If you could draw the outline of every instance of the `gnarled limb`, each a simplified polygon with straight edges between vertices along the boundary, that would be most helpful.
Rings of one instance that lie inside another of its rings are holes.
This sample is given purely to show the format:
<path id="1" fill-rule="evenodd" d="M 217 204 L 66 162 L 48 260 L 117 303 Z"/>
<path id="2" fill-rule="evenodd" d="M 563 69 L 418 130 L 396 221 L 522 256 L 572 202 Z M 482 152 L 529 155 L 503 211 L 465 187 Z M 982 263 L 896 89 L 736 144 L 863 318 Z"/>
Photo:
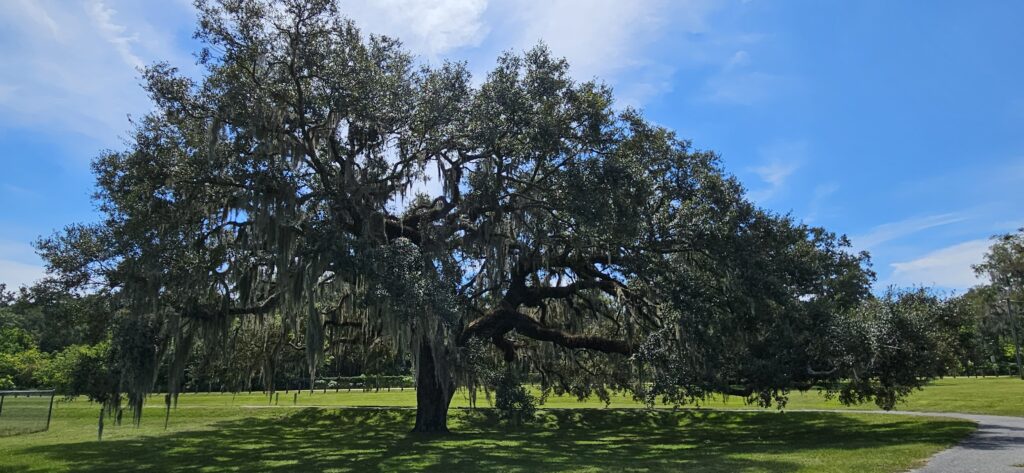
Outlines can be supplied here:
<path id="1" fill-rule="evenodd" d="M 628 355 L 632 353 L 633 349 L 627 341 L 619 340 L 601 336 L 574 334 L 545 326 L 528 315 L 509 309 L 498 309 L 470 323 L 464 330 L 460 338 L 460 343 L 466 343 L 471 337 L 489 338 L 504 351 L 507 358 L 508 354 L 507 346 L 497 341 L 512 329 L 524 336 L 540 341 L 547 341 L 566 348 L 575 349 L 586 349 L 609 353 Z"/>
<path id="2" fill-rule="evenodd" d="M 616 353 L 624 355 L 632 354 L 632 348 L 628 342 L 600 336 L 571 334 L 564 331 L 543 326 L 533 318 L 519 312 L 513 312 L 507 316 L 514 319 L 514 327 L 517 332 L 523 335 L 536 340 L 551 342 L 566 348 L 577 349 L 586 349 L 609 353 Z"/>

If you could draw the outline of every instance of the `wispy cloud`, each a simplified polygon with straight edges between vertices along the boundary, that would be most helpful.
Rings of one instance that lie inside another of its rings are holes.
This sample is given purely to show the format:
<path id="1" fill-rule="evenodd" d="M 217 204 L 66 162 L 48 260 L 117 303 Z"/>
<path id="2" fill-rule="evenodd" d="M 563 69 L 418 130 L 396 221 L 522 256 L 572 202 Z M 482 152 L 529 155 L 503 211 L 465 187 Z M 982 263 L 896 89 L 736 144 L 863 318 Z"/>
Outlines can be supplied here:
<path id="1" fill-rule="evenodd" d="M 746 49 L 737 49 L 718 65 L 718 69 L 706 79 L 700 98 L 705 101 L 719 104 L 748 106 L 755 105 L 777 97 L 793 88 L 797 81 L 795 77 L 763 70 L 755 64 L 754 55 Z M 762 41 L 762 37 L 754 36 L 744 39 L 748 44 L 738 43 L 737 45 L 745 48 Z"/>
<path id="2" fill-rule="evenodd" d="M 812 223 L 818 218 L 827 199 L 838 191 L 840 187 L 838 183 L 834 182 L 829 182 L 820 184 L 815 187 L 812 198 L 808 205 L 808 210 L 803 222 Z"/>
<path id="3" fill-rule="evenodd" d="M 734 54 L 743 40 L 706 48 L 679 45 L 691 38 L 716 37 L 708 18 L 723 5 L 720 0 L 639 0 L 635 1 L 597 0 L 590 2 L 563 0 L 351 0 L 342 3 L 344 13 L 354 18 L 365 31 L 386 34 L 402 39 L 412 51 L 430 62 L 445 57 L 469 60 L 480 76 L 493 65 L 493 58 L 506 49 L 522 50 L 542 41 L 571 62 L 573 75 L 580 79 L 600 77 L 618 88 L 619 104 L 640 106 L 671 89 L 676 66 L 655 56 L 665 50 L 651 47 L 671 33 L 684 61 L 699 62 L 705 49 L 727 49 Z M 155 60 L 166 60 L 188 71 L 194 64 L 180 32 L 191 29 L 195 14 L 186 0 L 140 4 L 124 0 L 82 0 L 74 3 L 51 0 L 11 0 L 0 12 L 0 28 L 17 40 L 0 43 L 0 54 L 7 66 L 0 69 L 0 126 L 27 129 L 44 129 L 49 133 L 77 133 L 93 140 L 91 147 L 120 146 L 119 136 L 128 128 L 127 115 L 143 115 L 151 106 L 138 84 L 138 68 Z M 741 63 L 745 52 L 734 59 Z M 730 56 L 722 55 L 719 65 Z"/>
<path id="4" fill-rule="evenodd" d="M 759 71 L 739 72 L 726 71 L 709 79 L 706 85 L 705 96 L 706 100 L 717 103 L 748 106 L 758 104 L 775 97 L 788 90 L 792 87 L 793 79 L 781 75 Z"/>
<path id="5" fill-rule="evenodd" d="M 597 0 L 584 4 L 569 0 L 531 0 L 524 2 L 512 2 L 504 8 L 514 20 L 514 38 L 512 42 L 516 47 L 526 48 L 543 39 L 556 54 L 567 57 L 573 65 L 575 73 L 585 78 L 614 74 L 623 68 L 634 68 L 644 63 L 642 47 L 658 37 L 669 19 L 662 15 L 669 10 L 668 2 L 661 0 L 645 0 L 626 2 L 614 0 Z M 709 2 L 684 1 L 691 9 L 674 19 L 673 27 L 691 31 L 702 30 Z"/>
<path id="6" fill-rule="evenodd" d="M 113 17 L 118 13 L 113 9 L 108 7 L 101 0 L 93 0 L 88 3 L 87 10 L 92 21 L 102 34 L 103 38 L 115 48 L 125 63 L 137 69 L 144 67 L 144 62 L 132 51 L 132 43 L 139 41 L 137 35 L 126 35 L 127 28 L 115 22 Z"/>
<path id="7" fill-rule="evenodd" d="M 41 194 L 36 190 L 8 183 L 0 183 L 0 196 L 6 194 L 10 196 L 13 202 L 16 199 L 20 200 L 29 199 L 37 199 Z"/>
<path id="8" fill-rule="evenodd" d="M 755 200 L 760 201 L 769 199 L 779 192 L 784 186 L 788 178 L 798 169 L 799 165 L 794 162 L 773 162 L 766 165 L 753 168 L 752 169 L 767 186 L 767 187 L 751 193 L 751 197 Z"/>
<path id="9" fill-rule="evenodd" d="M 905 286 L 931 285 L 945 288 L 962 290 L 986 282 L 974 273 L 972 265 L 980 263 L 991 242 L 987 239 L 978 239 L 960 243 L 933 251 L 910 261 L 891 263 L 893 271 L 887 282 L 888 285 Z"/>
<path id="10" fill-rule="evenodd" d="M 674 69 L 669 66 L 648 63 L 641 70 L 637 72 L 635 77 L 617 83 L 615 88 L 617 104 L 623 107 L 641 108 L 659 96 L 670 92 L 674 89 L 673 82 Z"/>
<path id="11" fill-rule="evenodd" d="M 5 283 L 9 291 L 22 286 L 30 286 L 35 282 L 41 280 L 45 275 L 45 269 L 41 266 L 0 259 L 0 283 Z"/>
<path id="12" fill-rule="evenodd" d="M 921 217 L 910 218 L 905 220 L 878 225 L 865 234 L 852 237 L 853 243 L 860 248 L 871 249 L 881 244 L 917 233 L 924 230 L 965 221 L 969 217 L 963 212 L 953 212 Z"/>
<path id="13" fill-rule="evenodd" d="M 734 53 L 726 63 L 724 67 L 725 70 L 731 70 L 740 67 L 744 66 L 750 63 L 750 55 L 747 51 L 743 50 L 739 50 Z"/>
<path id="14" fill-rule="evenodd" d="M 14 0 L 14 6 L 22 11 L 25 16 L 33 22 L 41 25 L 47 28 L 52 36 L 58 40 L 60 37 L 60 29 L 55 21 L 39 3 L 33 0 Z"/>
<path id="15" fill-rule="evenodd" d="M 430 2 L 419 0 L 353 0 L 344 3 L 345 13 L 366 31 L 386 34 L 399 38 L 413 51 L 430 59 L 436 59 L 441 55 L 459 48 L 479 45 L 490 29 L 483 16 L 487 8 L 488 0 L 442 0 Z"/>
<path id="16" fill-rule="evenodd" d="M 150 107 L 144 91 L 139 87 L 138 68 L 154 60 L 169 60 L 188 68 L 193 61 L 188 52 L 179 50 L 180 39 L 175 37 L 182 25 L 174 21 L 191 21 L 191 14 L 178 4 L 148 4 L 143 9 L 134 3 L 115 0 L 91 0 L 80 2 L 37 1 L 11 1 L 0 12 L 0 27 L 12 41 L 0 42 L 0 57 L 4 58 L 4 67 L 0 68 L 0 126 L 15 129 L 37 129 L 58 135 L 77 134 L 90 138 L 96 147 L 120 145 L 118 136 L 128 128 L 127 114 L 144 114 Z"/>
<path id="17" fill-rule="evenodd" d="M 573 76 L 586 81 L 596 77 L 615 86 L 618 104 L 639 107 L 660 95 L 672 90 L 671 83 L 678 64 L 671 66 L 653 55 L 656 49 L 651 46 L 669 35 L 682 38 L 710 33 L 709 16 L 722 5 L 718 0 L 593 0 L 586 2 L 570 0 L 540 0 L 514 1 L 504 0 L 492 10 L 512 21 L 496 22 L 508 30 L 495 35 L 499 47 L 527 48 L 543 40 L 555 54 L 569 59 Z M 678 43 L 679 48 L 689 47 Z"/>
<path id="18" fill-rule="evenodd" d="M 747 169 L 756 175 L 763 185 L 749 192 L 749 197 L 753 200 L 762 203 L 773 198 L 785 189 L 789 179 L 802 165 L 806 158 L 807 146 L 804 141 L 781 141 L 761 148 L 759 153 L 764 164 Z"/>
<path id="19" fill-rule="evenodd" d="M 27 286 L 45 277 L 45 270 L 31 246 L 25 244 L 0 240 L 0 283 L 6 284 L 9 290 L 22 286 Z"/>
<path id="20" fill-rule="evenodd" d="M 676 70 L 651 56 L 650 46 L 670 32 L 684 35 L 697 35 L 709 32 L 708 17 L 723 4 L 717 0 L 638 0 L 625 2 L 616 0 L 594 0 L 586 2 L 575 0 L 386 0 L 382 1 L 357 0 L 343 3 L 344 13 L 351 17 L 366 31 L 398 37 L 414 52 L 430 60 L 452 55 L 470 59 L 479 77 L 491 67 L 493 58 L 505 50 L 524 50 L 542 41 L 557 55 L 569 59 L 574 77 L 584 81 L 597 77 L 619 87 L 617 96 L 621 104 L 637 106 L 671 89 L 671 78 Z"/>

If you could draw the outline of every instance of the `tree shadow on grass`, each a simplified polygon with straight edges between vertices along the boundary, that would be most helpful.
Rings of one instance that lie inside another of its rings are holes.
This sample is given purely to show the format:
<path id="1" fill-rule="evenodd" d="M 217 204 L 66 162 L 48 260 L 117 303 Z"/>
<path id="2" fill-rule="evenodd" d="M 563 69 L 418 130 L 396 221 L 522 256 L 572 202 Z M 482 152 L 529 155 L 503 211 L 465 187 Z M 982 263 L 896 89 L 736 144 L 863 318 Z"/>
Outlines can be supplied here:
<path id="1" fill-rule="evenodd" d="M 248 418 L 215 423 L 213 429 L 121 440 L 33 447 L 28 451 L 66 462 L 70 470 L 85 472 L 140 471 L 464 471 L 579 471 L 583 470 L 696 471 L 752 471 L 791 472 L 807 466 L 794 461 L 770 457 L 781 452 L 814 454 L 819 449 L 860 450 L 910 442 L 945 445 L 957 440 L 970 429 L 957 422 L 924 423 L 912 419 L 867 423 L 853 417 L 832 413 L 797 413 L 615 410 L 577 409 L 541 411 L 538 420 L 523 427 L 502 426 L 491 410 L 452 411 L 454 434 L 445 436 L 425 436 L 409 434 L 415 414 L 408 410 L 323 409 L 309 408 L 278 418 Z"/>

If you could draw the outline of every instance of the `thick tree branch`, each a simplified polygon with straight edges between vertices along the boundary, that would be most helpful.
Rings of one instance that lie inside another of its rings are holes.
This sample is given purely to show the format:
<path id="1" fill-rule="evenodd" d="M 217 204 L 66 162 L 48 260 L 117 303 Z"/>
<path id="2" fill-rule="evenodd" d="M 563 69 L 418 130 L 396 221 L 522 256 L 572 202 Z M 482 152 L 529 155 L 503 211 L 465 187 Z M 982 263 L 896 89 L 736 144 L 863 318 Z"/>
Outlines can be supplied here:
<path id="1" fill-rule="evenodd" d="M 572 334 L 564 331 L 547 327 L 525 314 L 511 309 L 498 309 L 470 323 L 464 330 L 459 340 L 460 344 L 465 344 L 471 337 L 489 338 L 504 351 L 507 357 L 509 351 L 496 340 L 512 330 L 524 336 L 540 341 L 547 341 L 566 348 L 575 349 L 585 349 L 609 353 L 628 355 L 632 353 L 632 348 L 628 342 L 600 336 Z"/>
<path id="2" fill-rule="evenodd" d="M 570 334 L 563 331 L 546 327 L 527 315 L 517 312 L 505 315 L 515 320 L 514 327 L 517 332 L 523 335 L 536 340 L 551 342 L 563 347 L 573 349 L 585 349 L 598 351 L 606 353 L 616 353 L 624 355 L 632 354 L 632 349 L 627 342 L 599 336 Z"/>

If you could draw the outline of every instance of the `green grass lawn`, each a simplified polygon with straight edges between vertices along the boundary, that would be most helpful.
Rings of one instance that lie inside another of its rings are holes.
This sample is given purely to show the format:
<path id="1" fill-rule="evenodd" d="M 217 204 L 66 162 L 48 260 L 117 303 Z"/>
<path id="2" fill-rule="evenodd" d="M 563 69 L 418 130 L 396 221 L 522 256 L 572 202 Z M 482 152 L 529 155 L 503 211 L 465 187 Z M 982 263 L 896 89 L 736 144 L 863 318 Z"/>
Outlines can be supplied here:
<path id="1" fill-rule="evenodd" d="M 180 406 L 171 429 L 165 433 L 157 415 L 145 420 L 139 430 L 129 426 L 109 428 L 103 442 L 96 442 L 93 409 L 66 405 L 49 432 L 0 439 L 0 471 L 63 471 L 86 472 L 139 471 L 477 471 L 488 468 L 503 471 L 730 471 L 811 471 L 900 472 L 959 439 L 974 428 L 971 423 L 956 420 L 883 416 L 865 414 L 642 410 L 636 409 L 574 409 L 542 411 L 537 421 L 519 429 L 502 426 L 489 410 L 454 410 L 452 416 L 453 436 L 427 437 L 406 434 L 413 424 L 414 411 L 395 409 L 282 408 L 259 409 L 242 407 L 188 406 L 187 400 Z"/>
<path id="2" fill-rule="evenodd" d="M 1012 377 L 962 378 L 936 380 L 922 390 L 912 394 L 907 401 L 897 406 L 899 410 L 930 412 L 956 412 L 999 415 L 1024 416 L 1024 381 Z M 415 407 L 415 391 L 408 389 L 401 391 L 396 389 L 391 391 L 371 392 L 352 391 L 301 392 L 296 396 L 295 391 L 279 393 L 276 405 L 282 407 L 294 406 L 323 407 L 350 406 Z M 271 406 L 276 404 L 263 394 L 201 394 L 181 394 L 181 401 L 191 406 Z M 835 400 L 826 400 L 818 391 L 792 392 L 786 410 L 816 409 L 878 410 L 874 404 L 844 406 Z M 550 397 L 543 407 L 552 408 L 605 408 L 604 403 L 594 398 L 581 402 L 571 397 Z M 715 409 L 752 409 L 741 398 L 732 397 L 725 399 L 714 399 L 698 406 Z M 609 408 L 634 408 L 645 407 L 626 396 L 613 398 Z M 468 398 L 466 392 L 459 392 L 453 400 L 452 407 L 469 407 Z M 148 407 L 163 410 L 162 399 L 155 399 Z M 487 402 L 482 393 L 478 395 L 478 406 L 487 406 Z"/>
<path id="3" fill-rule="evenodd" d="M 903 403 L 895 407 L 899 410 L 926 412 L 952 412 L 1012 416 L 1024 416 L 1024 380 L 1012 377 L 964 378 L 937 379 L 923 389 L 914 393 Z M 793 393 L 786 409 L 878 409 L 872 404 L 856 406 L 843 406 L 834 400 L 825 400 L 818 392 L 811 391 L 804 393 Z M 741 400 L 731 400 L 725 405 L 730 406 L 743 405 Z M 710 403 L 708 407 L 724 407 L 719 403 Z"/>
<path id="4" fill-rule="evenodd" d="M 44 396 L 5 396 L 0 407 L 0 437 L 11 435 L 41 431 L 46 428 L 47 416 L 51 400 L 50 395 Z"/>
<path id="5" fill-rule="evenodd" d="M 501 425 L 490 410 L 453 409 L 451 425 L 456 434 L 435 438 L 409 435 L 414 413 L 407 409 L 345 409 L 341 406 L 412 407 L 416 401 L 413 390 L 387 392 L 281 393 L 276 406 L 261 394 L 183 394 L 164 431 L 162 402 L 158 396 L 147 406 L 141 427 L 108 425 L 102 442 L 95 441 L 98 407 L 82 400 L 57 403 L 50 431 L 0 438 L 0 471 L 344 471 L 387 470 L 474 471 L 485 468 L 526 471 L 546 470 L 725 471 L 811 471 L 892 472 L 905 470 L 962 438 L 975 427 L 960 420 L 851 413 L 795 412 L 799 409 L 839 407 L 814 393 L 795 394 L 786 413 L 659 409 L 649 412 L 626 398 L 615 398 L 610 409 L 594 399 L 583 403 L 567 398 L 550 398 L 538 421 L 518 428 Z M 1024 381 L 1007 378 L 969 379 L 943 379 L 913 395 L 902 409 L 1024 415 Z M 717 409 L 746 408 L 741 400 L 734 398 L 704 406 Z M 466 407 L 465 394 L 457 394 L 453 406 Z"/>

